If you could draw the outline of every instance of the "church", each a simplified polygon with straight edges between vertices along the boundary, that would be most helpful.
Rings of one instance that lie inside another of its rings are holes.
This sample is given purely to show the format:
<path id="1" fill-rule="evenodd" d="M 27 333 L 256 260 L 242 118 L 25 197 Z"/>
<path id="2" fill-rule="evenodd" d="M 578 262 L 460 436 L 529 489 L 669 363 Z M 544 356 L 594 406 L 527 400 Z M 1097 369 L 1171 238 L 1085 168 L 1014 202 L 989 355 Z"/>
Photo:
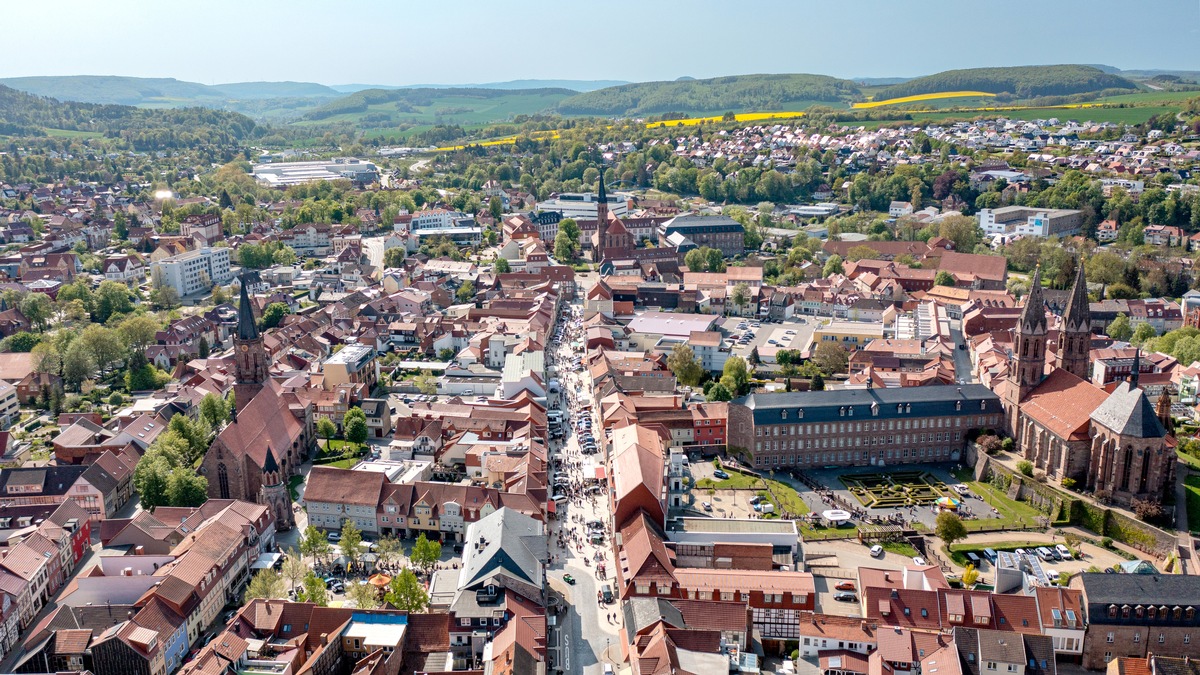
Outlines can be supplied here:
<path id="1" fill-rule="evenodd" d="M 600 170 L 597 206 L 597 228 L 592 238 L 593 260 L 597 263 L 602 263 L 627 259 L 633 254 L 635 241 L 632 234 L 617 215 L 609 212 L 604 177 L 604 167 L 600 166 Z"/>
<path id="2" fill-rule="evenodd" d="M 1070 477 L 1080 489 L 1103 494 L 1115 504 L 1128 505 L 1135 499 L 1160 501 L 1163 491 L 1173 484 L 1175 459 L 1169 396 L 1165 391 L 1154 405 L 1138 385 L 1138 365 L 1136 360 L 1130 378 L 1109 392 L 1089 382 L 1090 312 L 1084 266 L 1082 260 L 1062 318 L 1053 360 L 1048 358 L 1049 331 L 1039 269 L 1035 271 L 1031 289 L 1016 326 L 1007 377 L 996 387 L 1004 405 L 1008 433 L 1015 439 L 1015 451 L 1056 482 Z"/>
<path id="3" fill-rule="evenodd" d="M 262 335 L 257 327 L 243 278 L 241 285 L 237 326 L 234 340 L 235 364 L 234 408 L 231 412 L 231 421 L 220 431 L 204 457 L 200 471 L 208 480 L 208 497 L 214 499 L 236 499 L 255 502 L 270 506 L 276 519 L 276 528 L 281 531 L 294 528 L 294 516 L 287 486 L 288 478 L 297 472 L 311 446 L 314 436 L 313 404 L 307 395 L 307 379 L 280 380 L 270 376 L 268 356 Z"/>

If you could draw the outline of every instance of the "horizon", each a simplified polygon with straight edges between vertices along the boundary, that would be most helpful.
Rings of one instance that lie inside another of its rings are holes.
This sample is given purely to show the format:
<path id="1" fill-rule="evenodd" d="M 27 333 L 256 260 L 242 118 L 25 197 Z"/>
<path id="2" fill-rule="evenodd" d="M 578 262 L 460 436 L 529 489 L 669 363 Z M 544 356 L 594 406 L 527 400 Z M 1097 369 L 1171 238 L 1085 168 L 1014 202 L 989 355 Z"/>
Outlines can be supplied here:
<path id="1" fill-rule="evenodd" d="M 745 27 L 714 20 L 729 13 L 728 5 L 714 0 L 697 0 L 681 12 L 674 5 L 616 0 L 601 10 L 540 0 L 514 0 L 496 3 L 468 0 L 451 9 L 423 4 L 410 6 L 370 0 L 353 14 L 314 0 L 299 0 L 286 6 L 213 0 L 198 14 L 185 17 L 170 11 L 149 12 L 141 0 L 50 0 L 49 11 L 62 16 L 87 15 L 90 29 L 105 38 L 47 51 L 43 34 L 22 30 L 8 37 L 9 53 L 37 55 L 0 64 L 0 78 L 80 76 L 166 78 L 211 85 L 253 82 L 282 82 L 399 87 L 486 84 L 519 80 L 613 80 L 647 82 L 767 73 L 810 73 L 846 79 L 911 78 L 954 69 L 1027 65 L 1098 64 L 1129 70 L 1200 71 L 1200 53 L 1191 46 L 1200 35 L 1200 12 L 1195 1 L 1161 0 L 1158 11 L 1192 27 L 1176 31 L 1176 39 L 1164 41 L 1160 25 L 1126 20 L 1124 3 L 1065 0 L 1049 6 L 1029 0 L 1014 0 L 999 16 L 986 6 L 938 0 L 921 3 L 920 11 L 883 0 L 851 0 L 836 7 L 762 0 L 746 11 Z M 594 43 L 605 45 L 600 58 L 591 58 L 590 42 L 575 40 L 596 10 L 614 18 Z M 6 6 L 11 25 L 35 25 L 46 20 L 47 3 Z M 535 43 L 531 57 L 491 59 L 515 37 Z M 338 57 L 343 39 L 362 45 L 375 58 L 355 59 L 351 69 Z M 1064 22 L 1072 25 L 1047 41 L 1045 26 Z M 677 56 L 644 57 L 648 45 Z M 1004 47 L 972 50 L 981 37 Z M 769 49 L 737 49 L 739 45 L 770 45 Z M 730 27 L 731 36 L 713 33 L 715 27 Z M 313 26 L 321 26 L 324 34 L 309 39 Z M 1138 49 L 1118 47 L 1113 35 Z"/>

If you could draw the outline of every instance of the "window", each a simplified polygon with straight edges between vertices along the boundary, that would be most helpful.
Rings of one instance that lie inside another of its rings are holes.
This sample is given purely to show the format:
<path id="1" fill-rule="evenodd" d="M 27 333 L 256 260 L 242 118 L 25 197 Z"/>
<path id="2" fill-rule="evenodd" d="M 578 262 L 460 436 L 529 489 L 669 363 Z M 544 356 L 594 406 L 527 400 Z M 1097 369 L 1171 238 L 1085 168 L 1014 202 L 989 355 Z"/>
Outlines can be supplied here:
<path id="1" fill-rule="evenodd" d="M 1158 643 L 1162 645 L 1165 641 L 1165 635 L 1164 633 L 1160 633 L 1158 637 Z"/>
<path id="2" fill-rule="evenodd" d="M 1140 643 L 1140 633 L 1135 633 L 1133 636 L 1133 642 L 1136 643 Z"/>
<path id="3" fill-rule="evenodd" d="M 1183 644 L 1188 645 L 1186 644 L 1190 644 L 1190 634 L 1185 634 L 1183 637 Z"/>
<path id="4" fill-rule="evenodd" d="M 996 670 L 997 666 L 996 662 L 989 661 L 988 663 L 987 661 L 987 669 L 990 670 Z"/>
<path id="5" fill-rule="evenodd" d="M 282 628 L 283 633 L 287 633 L 291 631 L 291 625 L 289 624 L 284 624 Z"/>
<path id="6" fill-rule="evenodd" d="M 1113 643 L 1115 639 L 1115 635 L 1114 632 L 1108 632 L 1106 636 L 1106 642 L 1109 643 Z"/>

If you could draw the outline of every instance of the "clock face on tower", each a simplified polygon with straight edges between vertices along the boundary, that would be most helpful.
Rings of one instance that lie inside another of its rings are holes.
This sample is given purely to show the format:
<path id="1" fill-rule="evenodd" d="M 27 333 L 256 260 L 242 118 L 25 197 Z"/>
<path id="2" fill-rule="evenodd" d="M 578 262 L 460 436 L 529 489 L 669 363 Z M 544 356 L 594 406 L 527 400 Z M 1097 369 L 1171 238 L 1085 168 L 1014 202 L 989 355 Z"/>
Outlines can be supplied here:
<path id="1" fill-rule="evenodd" d="M 241 351 L 243 352 L 247 352 L 248 350 L 248 345 L 241 345 Z"/>

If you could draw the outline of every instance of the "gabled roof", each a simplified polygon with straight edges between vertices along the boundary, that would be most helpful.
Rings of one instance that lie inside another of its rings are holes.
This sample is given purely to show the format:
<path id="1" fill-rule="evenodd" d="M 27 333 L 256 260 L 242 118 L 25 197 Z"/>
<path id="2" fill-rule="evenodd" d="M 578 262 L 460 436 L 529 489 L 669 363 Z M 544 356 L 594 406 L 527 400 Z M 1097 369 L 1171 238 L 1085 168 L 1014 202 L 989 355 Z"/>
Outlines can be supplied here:
<path id="1" fill-rule="evenodd" d="M 1158 419 L 1154 407 L 1141 389 L 1133 386 L 1128 382 L 1121 382 L 1102 404 L 1091 413 L 1091 420 L 1121 435 L 1136 438 L 1161 438 L 1167 435 L 1166 430 Z"/>
<path id="2" fill-rule="evenodd" d="M 469 589 L 497 574 L 512 577 L 538 588 L 542 588 L 544 580 L 541 560 L 545 557 L 546 539 L 542 523 L 533 518 L 508 508 L 501 508 L 468 526 L 464 543 L 465 551 L 458 583 L 459 590 Z"/>

